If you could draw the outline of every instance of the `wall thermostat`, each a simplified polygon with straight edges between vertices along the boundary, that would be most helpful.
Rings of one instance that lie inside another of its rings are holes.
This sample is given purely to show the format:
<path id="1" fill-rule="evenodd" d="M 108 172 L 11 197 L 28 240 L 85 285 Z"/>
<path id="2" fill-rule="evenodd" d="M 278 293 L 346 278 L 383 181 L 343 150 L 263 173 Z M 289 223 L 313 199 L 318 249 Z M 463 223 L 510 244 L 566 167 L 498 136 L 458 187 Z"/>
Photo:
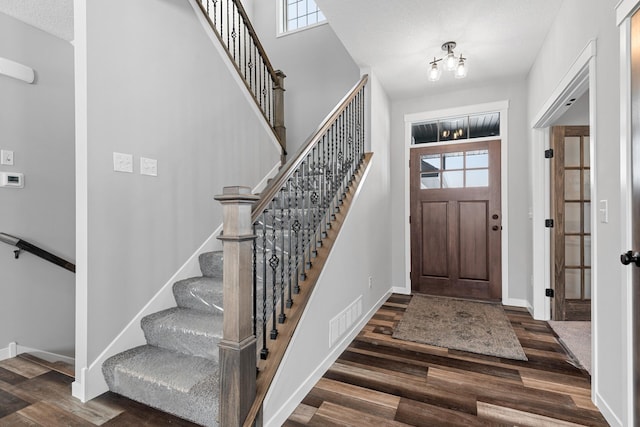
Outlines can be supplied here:
<path id="1" fill-rule="evenodd" d="M 15 188 L 24 188 L 24 174 L 20 173 L 10 172 L 0 172 L 0 187 Z"/>

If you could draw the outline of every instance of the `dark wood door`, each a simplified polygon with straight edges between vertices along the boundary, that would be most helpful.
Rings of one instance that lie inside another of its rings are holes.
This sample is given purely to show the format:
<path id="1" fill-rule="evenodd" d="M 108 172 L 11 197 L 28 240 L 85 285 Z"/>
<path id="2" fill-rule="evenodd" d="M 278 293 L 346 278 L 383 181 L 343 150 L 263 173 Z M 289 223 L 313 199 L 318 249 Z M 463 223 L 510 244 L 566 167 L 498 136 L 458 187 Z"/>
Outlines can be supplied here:
<path id="1" fill-rule="evenodd" d="M 632 254 L 640 252 L 640 117 L 640 12 L 636 12 L 631 19 L 631 117 L 632 159 L 631 163 L 632 183 L 632 248 L 628 248 Z M 632 297 L 633 323 L 632 327 L 633 335 L 633 364 L 634 421 L 634 426 L 640 426 L 640 269 L 632 261 L 627 268 L 633 268 L 632 279 L 633 288 Z"/>
<path id="2" fill-rule="evenodd" d="M 411 273 L 412 291 L 424 294 L 501 301 L 501 239 L 502 221 L 500 195 L 500 140 L 495 140 L 444 146 L 412 148 L 410 162 L 411 226 Z"/>
<path id="3" fill-rule="evenodd" d="M 591 210 L 590 185 L 589 126 L 557 126 L 552 128 L 552 145 L 554 152 L 552 160 L 551 201 L 554 223 L 552 245 L 552 255 L 554 299 L 552 314 L 553 320 L 591 320 L 591 243 L 590 214 Z"/>

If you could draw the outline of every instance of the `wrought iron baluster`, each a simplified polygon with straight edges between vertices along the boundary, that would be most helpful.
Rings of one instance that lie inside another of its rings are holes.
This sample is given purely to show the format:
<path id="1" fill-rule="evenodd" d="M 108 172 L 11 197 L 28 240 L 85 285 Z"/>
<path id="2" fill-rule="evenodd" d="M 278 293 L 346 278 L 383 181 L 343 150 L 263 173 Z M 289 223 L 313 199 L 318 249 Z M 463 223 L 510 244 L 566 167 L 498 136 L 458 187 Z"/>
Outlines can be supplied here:
<path id="1" fill-rule="evenodd" d="M 277 299 L 278 295 L 277 282 L 277 271 L 280 261 L 277 255 L 276 216 L 277 207 L 274 199 L 271 203 L 272 208 L 271 229 L 271 256 L 269 259 L 269 266 L 271 267 L 272 287 L 272 305 L 271 309 L 272 319 L 272 328 L 270 333 L 270 337 L 273 341 L 278 337 L 277 322 Z"/>
<path id="2" fill-rule="evenodd" d="M 249 80 L 249 73 L 247 69 L 248 60 L 247 59 L 247 44 L 249 39 L 248 38 L 248 29 L 246 25 L 246 24 L 242 27 L 244 28 L 243 33 L 243 43 L 242 41 L 243 48 L 243 74 L 247 83 Z"/>
<path id="3" fill-rule="evenodd" d="M 263 309 L 262 322 L 262 348 L 260 354 L 261 359 L 265 360 L 267 358 L 269 351 L 267 347 L 267 300 L 268 296 L 267 289 L 267 261 L 266 257 L 267 253 L 267 214 L 268 210 L 265 210 L 261 216 L 262 228 L 262 287 L 263 291 L 262 300 Z"/>
<path id="4" fill-rule="evenodd" d="M 280 205 L 280 216 L 279 229 L 281 237 L 280 250 L 280 291 L 280 313 L 278 317 L 278 323 L 284 323 L 286 316 L 284 312 L 285 306 L 285 279 L 284 275 L 285 271 L 285 231 L 285 220 L 286 222 L 284 204 L 285 206 L 284 188 L 281 188 L 279 193 Z M 277 240 L 277 233 L 276 235 L 276 242 Z"/>
<path id="5" fill-rule="evenodd" d="M 304 200 L 305 210 L 305 240 L 304 247 L 307 258 L 306 269 L 308 270 L 312 267 L 311 254 L 311 243 L 312 239 L 311 235 L 312 225 L 312 216 L 311 195 L 312 191 L 311 176 L 311 160 L 310 155 L 308 155 L 304 164 L 305 178 L 304 186 L 306 190 L 306 196 Z"/>
<path id="6" fill-rule="evenodd" d="M 310 246 L 311 253 L 313 257 L 317 257 L 317 247 L 318 245 L 316 235 L 316 231 L 318 219 L 318 205 L 319 197 L 317 189 L 317 150 L 315 146 L 311 153 L 312 165 L 311 169 L 312 173 L 312 192 L 310 197 L 311 205 L 312 212 L 313 212 L 311 229 Z"/>
<path id="7" fill-rule="evenodd" d="M 300 244 L 300 231 L 302 227 L 302 224 L 300 220 L 301 214 L 299 210 L 300 184 L 300 174 L 299 170 L 296 170 L 295 175 L 296 178 L 294 187 L 295 191 L 294 199 L 295 213 L 295 220 L 292 226 L 295 234 L 295 258 L 294 293 L 297 294 L 300 292 L 299 281 L 305 279 L 300 279 L 299 274 L 301 268 L 300 265 L 300 257 L 299 257 L 301 249 Z M 302 269 L 304 272 L 304 265 Z M 304 264 L 304 258 L 302 262 Z"/>
<path id="8" fill-rule="evenodd" d="M 253 312 L 253 335 L 257 337 L 257 324 L 258 320 L 257 317 L 257 303 L 258 299 L 257 292 L 257 243 L 254 239 L 252 250 L 252 254 L 253 290 L 252 306 Z M 254 223 L 252 227 L 254 236 L 256 235 L 256 224 Z"/>
<path id="9" fill-rule="evenodd" d="M 341 186 L 339 198 L 340 198 L 340 204 L 342 205 L 344 200 L 346 197 L 346 181 L 345 179 L 347 171 L 346 170 L 346 153 L 347 131 L 347 114 L 345 110 L 341 115 L 342 131 L 342 137 L 340 143 L 340 158 L 341 180 Z"/>
<path id="10" fill-rule="evenodd" d="M 322 197 L 320 197 L 321 202 L 319 207 L 323 210 L 320 216 L 320 238 L 324 240 L 327 236 L 327 199 L 328 195 L 327 190 L 327 161 L 326 142 L 327 138 L 325 133 L 318 142 L 319 150 L 322 156 L 321 157 L 320 167 L 318 170 L 318 178 L 321 184 L 320 188 Z"/>
<path id="11" fill-rule="evenodd" d="M 336 213 L 338 212 L 337 199 L 336 199 L 338 179 L 337 162 L 337 141 L 339 137 L 339 129 L 336 121 L 332 126 L 331 158 L 332 168 L 332 198 L 331 221 L 334 221 L 336 218 Z"/>
<path id="12" fill-rule="evenodd" d="M 291 208 L 292 200 L 291 201 L 292 195 L 292 177 L 287 182 L 287 216 L 288 234 L 287 238 L 288 242 L 287 271 L 287 286 L 288 298 L 286 304 L 287 308 L 291 308 L 293 304 L 292 295 L 292 281 L 293 267 L 292 265 L 293 255 L 292 251 L 293 249 L 292 245 L 293 235 L 292 233 L 293 229 L 292 221 L 293 217 L 293 213 Z"/>
<path id="13" fill-rule="evenodd" d="M 306 210 L 306 197 L 307 193 L 306 188 L 306 161 L 303 161 L 299 170 L 301 171 L 301 180 L 298 182 L 301 189 L 300 205 L 301 209 L 300 215 L 301 219 L 301 247 L 299 250 L 302 256 L 301 263 L 301 269 L 300 280 L 305 281 L 307 277 L 306 272 L 310 266 L 307 265 L 306 256 Z"/>

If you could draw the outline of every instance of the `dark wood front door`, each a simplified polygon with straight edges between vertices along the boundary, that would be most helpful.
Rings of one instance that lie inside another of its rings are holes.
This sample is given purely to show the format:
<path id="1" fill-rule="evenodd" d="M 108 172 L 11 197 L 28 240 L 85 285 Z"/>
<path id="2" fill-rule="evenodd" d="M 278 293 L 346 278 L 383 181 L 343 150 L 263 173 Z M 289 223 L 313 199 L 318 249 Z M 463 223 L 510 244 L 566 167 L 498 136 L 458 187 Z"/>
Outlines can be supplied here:
<path id="1" fill-rule="evenodd" d="M 590 218 L 591 207 L 590 192 L 590 179 L 589 126 L 557 126 L 552 128 L 552 145 L 554 152 L 552 160 L 552 169 L 551 202 L 554 221 L 552 245 L 552 257 L 554 300 L 552 315 L 553 320 L 591 320 L 591 241 Z"/>
<path id="2" fill-rule="evenodd" d="M 441 146 L 411 148 L 410 167 L 411 229 L 411 273 L 412 291 L 426 294 L 497 301 L 501 300 L 501 234 L 502 226 L 500 180 L 500 140 Z"/>

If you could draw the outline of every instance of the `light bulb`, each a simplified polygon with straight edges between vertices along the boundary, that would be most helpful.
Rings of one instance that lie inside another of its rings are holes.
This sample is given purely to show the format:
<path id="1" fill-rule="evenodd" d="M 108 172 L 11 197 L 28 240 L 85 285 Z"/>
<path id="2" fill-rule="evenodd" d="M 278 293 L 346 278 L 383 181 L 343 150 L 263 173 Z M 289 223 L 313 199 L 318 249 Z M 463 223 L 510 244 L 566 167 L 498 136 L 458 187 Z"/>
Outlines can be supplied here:
<path id="1" fill-rule="evenodd" d="M 437 64 L 437 59 L 436 61 L 435 57 L 433 62 L 431 62 L 431 67 L 428 74 L 428 80 L 431 81 L 438 81 L 441 75 L 441 71 L 439 68 Z"/>
<path id="2" fill-rule="evenodd" d="M 467 68 L 465 62 L 465 58 L 463 58 L 461 54 L 459 60 L 455 69 L 455 78 L 459 79 L 464 78 L 466 77 L 467 73 Z"/>
<path id="3" fill-rule="evenodd" d="M 456 67 L 457 61 L 456 57 L 452 51 L 448 51 L 448 52 L 444 59 L 444 67 L 449 71 L 454 71 Z"/>

